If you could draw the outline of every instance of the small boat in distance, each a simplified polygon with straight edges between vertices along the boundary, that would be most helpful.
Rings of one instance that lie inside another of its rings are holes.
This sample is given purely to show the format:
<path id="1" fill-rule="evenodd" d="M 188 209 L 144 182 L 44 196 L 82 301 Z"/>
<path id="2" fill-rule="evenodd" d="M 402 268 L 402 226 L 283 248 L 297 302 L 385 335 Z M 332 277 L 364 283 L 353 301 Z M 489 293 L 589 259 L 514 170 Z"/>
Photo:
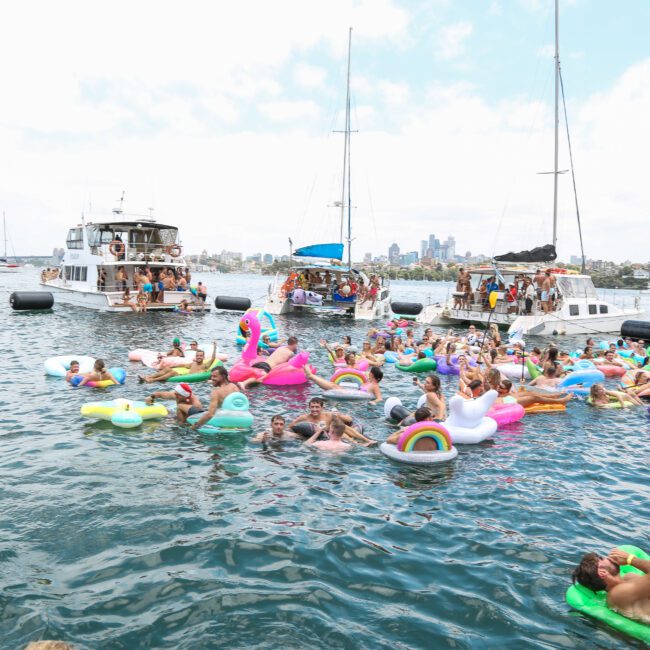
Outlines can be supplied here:
<path id="1" fill-rule="evenodd" d="M 6 273 L 10 273 L 17 272 L 21 268 L 19 264 L 15 262 L 11 262 L 9 259 L 7 250 L 7 246 L 6 219 L 4 211 L 3 213 L 3 226 L 4 248 L 4 256 L 0 258 L 0 272 Z"/>
<path id="2" fill-rule="evenodd" d="M 282 278 L 279 273 L 269 286 L 265 308 L 267 312 L 274 315 L 301 312 L 316 312 L 347 316 L 362 320 L 371 320 L 388 316 L 390 312 L 390 297 L 388 281 L 376 275 L 367 276 L 364 272 L 352 267 L 351 246 L 352 239 L 351 218 L 352 207 L 351 198 L 350 147 L 350 64 L 352 27 L 350 28 L 348 48 L 345 129 L 341 200 L 335 202 L 335 206 L 341 209 L 339 243 L 320 243 L 303 247 L 291 252 L 291 257 L 310 258 L 310 260 L 292 265 L 287 276 Z M 344 238 L 344 226 L 346 222 L 347 264 L 343 264 Z M 330 260 L 326 264 L 318 260 Z"/>
<path id="3" fill-rule="evenodd" d="M 187 265 L 176 227 L 158 223 L 149 216 L 123 214 L 121 207 L 113 210 L 114 219 L 103 222 L 87 221 L 82 217 L 82 223 L 70 228 L 67 235 L 65 251 L 60 267 L 50 276 L 42 275 L 41 285 L 56 294 L 56 301 L 102 311 L 121 312 L 131 312 L 131 308 L 123 302 L 124 286 L 128 287 L 131 294 L 130 303 L 136 303 L 140 273 L 150 271 L 154 279 L 159 275 L 167 275 L 170 270 L 176 281 L 187 276 Z M 210 305 L 201 301 L 189 287 L 184 290 L 167 289 L 162 292 L 157 291 L 148 291 L 150 301 L 147 306 L 147 311 L 176 311 L 183 300 L 187 300 L 194 310 L 210 311 Z M 144 284 L 145 290 L 152 288 Z"/>

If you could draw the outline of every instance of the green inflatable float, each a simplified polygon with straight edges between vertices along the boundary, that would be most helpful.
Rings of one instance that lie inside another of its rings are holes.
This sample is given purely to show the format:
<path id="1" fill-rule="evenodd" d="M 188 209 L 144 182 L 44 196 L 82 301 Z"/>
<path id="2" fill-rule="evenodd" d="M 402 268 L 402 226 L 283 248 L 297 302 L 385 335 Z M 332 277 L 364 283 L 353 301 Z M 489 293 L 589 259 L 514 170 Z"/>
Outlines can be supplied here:
<path id="1" fill-rule="evenodd" d="M 403 366 L 399 364 L 396 364 L 396 368 L 404 372 L 421 373 L 435 371 L 437 367 L 437 363 L 435 359 L 429 358 L 425 358 L 423 359 L 418 359 L 413 363 L 407 366 Z"/>
<path id="2" fill-rule="evenodd" d="M 215 360 L 206 372 L 188 374 L 188 368 L 175 368 L 177 374 L 167 379 L 166 382 L 173 383 L 195 383 L 205 381 L 210 378 L 212 370 L 218 366 L 223 365 L 220 360 Z"/>
<path id="3" fill-rule="evenodd" d="M 541 375 L 540 368 L 532 362 L 530 358 L 526 358 L 525 364 L 531 379 L 534 379 Z"/>
<path id="4" fill-rule="evenodd" d="M 611 627 L 632 637 L 650 644 L 650 625 L 644 624 L 621 615 L 609 608 L 606 603 L 607 595 L 606 591 L 595 592 L 579 584 L 574 584 L 566 591 L 566 601 L 574 609 L 603 622 Z M 641 559 L 650 560 L 650 555 L 637 547 L 629 545 L 617 547 L 626 553 L 632 554 Z M 621 566 L 620 571 L 623 575 L 630 572 L 644 575 L 641 571 L 631 566 Z"/>

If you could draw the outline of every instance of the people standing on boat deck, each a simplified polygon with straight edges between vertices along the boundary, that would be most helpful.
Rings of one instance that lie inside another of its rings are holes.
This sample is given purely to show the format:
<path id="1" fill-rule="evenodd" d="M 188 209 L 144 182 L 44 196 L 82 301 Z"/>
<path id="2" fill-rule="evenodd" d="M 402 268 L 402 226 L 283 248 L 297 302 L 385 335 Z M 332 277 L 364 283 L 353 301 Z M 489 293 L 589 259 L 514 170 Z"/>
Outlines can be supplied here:
<path id="1" fill-rule="evenodd" d="M 147 312 L 148 302 L 148 296 L 145 292 L 142 285 L 141 287 L 140 285 L 136 299 L 138 307 L 141 312 Z"/>
<path id="2" fill-rule="evenodd" d="M 98 267 L 99 270 L 97 280 L 97 291 L 105 291 L 106 277 L 106 270 L 102 267 Z"/>
<path id="3" fill-rule="evenodd" d="M 534 285 L 538 300 L 542 299 L 541 297 L 543 289 L 543 284 L 545 279 L 545 275 L 543 271 L 538 268 L 533 278 Z"/>
<path id="4" fill-rule="evenodd" d="M 166 273 L 162 277 L 165 291 L 176 291 L 176 282 L 173 270 L 168 269 Z"/>
<path id="5" fill-rule="evenodd" d="M 124 292 L 127 288 L 127 283 L 125 270 L 125 266 L 120 266 L 117 271 L 115 275 L 115 279 L 116 283 L 118 289 Z"/>
<path id="6" fill-rule="evenodd" d="M 236 392 L 241 392 L 238 384 L 230 381 L 227 369 L 223 366 L 218 366 L 212 371 L 210 379 L 213 387 L 210 397 L 210 403 L 207 409 L 196 422 L 192 425 L 192 429 L 197 430 L 211 419 L 222 405 L 227 396 Z M 194 412 L 189 415 L 194 415 L 198 413 Z"/>
<path id="7" fill-rule="evenodd" d="M 176 399 L 176 418 L 180 424 L 185 424 L 188 416 L 201 412 L 204 410 L 201 402 L 199 398 L 194 392 L 189 384 L 185 383 L 181 383 L 176 385 L 172 391 L 158 391 L 154 392 L 144 400 L 148 404 L 153 404 L 156 399 Z"/>
<path id="8" fill-rule="evenodd" d="M 328 430 L 328 440 L 318 440 L 321 434 L 319 430 L 303 443 L 320 451 L 326 451 L 339 453 L 351 450 L 351 445 L 342 439 L 346 431 L 346 427 L 342 420 L 338 417 L 334 416 L 331 420 Z"/>
<path id="9" fill-rule="evenodd" d="M 201 300 L 202 304 L 206 302 L 207 294 L 207 285 L 203 284 L 202 282 L 198 282 L 197 287 L 197 297 Z"/>
<path id="10" fill-rule="evenodd" d="M 179 275 L 177 285 L 177 290 L 180 291 L 186 291 L 187 289 L 187 281 L 185 277 L 184 273 L 182 269 L 179 270 Z"/>
<path id="11" fill-rule="evenodd" d="M 549 295 L 549 306 L 551 310 L 555 310 L 555 305 L 557 298 L 557 280 L 554 274 L 549 270 L 545 271 L 549 279 L 550 284 Z"/>
<path id="12" fill-rule="evenodd" d="M 525 310 L 524 312 L 527 316 L 532 314 L 533 305 L 536 294 L 535 289 L 531 280 L 529 277 L 524 277 L 524 290 L 523 290 L 525 305 Z"/>
<path id="13" fill-rule="evenodd" d="M 148 376 L 138 376 L 139 383 L 146 383 L 163 382 L 172 377 L 178 375 L 177 368 L 188 368 L 188 374 L 195 374 L 205 372 L 214 362 L 216 355 L 216 342 L 213 342 L 212 354 L 210 358 L 206 360 L 204 350 L 197 350 L 194 359 L 173 368 L 164 368 Z M 178 340 L 174 338 L 174 342 Z"/>
<path id="14" fill-rule="evenodd" d="M 547 270 L 544 275 L 544 278 L 542 284 L 541 302 L 544 313 L 548 314 L 551 310 L 551 288 L 550 271 Z"/>

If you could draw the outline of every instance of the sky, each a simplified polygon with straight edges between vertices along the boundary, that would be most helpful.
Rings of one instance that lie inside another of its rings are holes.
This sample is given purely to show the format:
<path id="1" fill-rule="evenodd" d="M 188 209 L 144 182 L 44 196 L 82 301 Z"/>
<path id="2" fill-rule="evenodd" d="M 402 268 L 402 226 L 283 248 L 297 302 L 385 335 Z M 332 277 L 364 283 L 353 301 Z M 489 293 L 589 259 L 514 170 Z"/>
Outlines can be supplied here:
<path id="1" fill-rule="evenodd" d="M 353 256 L 385 254 L 393 241 L 404 251 L 417 250 L 428 235 L 456 237 L 457 252 L 492 255 L 551 242 L 554 176 L 540 173 L 553 170 L 553 0 L 445 0 L 217 1 L 29 1 L 4 4 L 0 22 L 0 207 L 6 214 L 10 248 L 18 255 L 45 255 L 64 243 L 67 229 L 85 219 L 106 220 L 124 192 L 125 213 L 152 214 L 160 222 L 178 225 L 186 251 L 287 254 L 289 236 L 296 246 L 338 240 L 343 149 L 344 110 L 348 28 L 352 27 L 351 96 L 351 164 Z M 560 0 L 560 53 L 586 256 L 597 259 L 649 261 L 645 245 L 650 197 L 646 160 L 650 149 L 650 1 Z M 571 175 L 559 176 L 558 252 L 561 259 L 580 253 Z M 560 134 L 560 170 L 570 169 L 564 128 Z"/>

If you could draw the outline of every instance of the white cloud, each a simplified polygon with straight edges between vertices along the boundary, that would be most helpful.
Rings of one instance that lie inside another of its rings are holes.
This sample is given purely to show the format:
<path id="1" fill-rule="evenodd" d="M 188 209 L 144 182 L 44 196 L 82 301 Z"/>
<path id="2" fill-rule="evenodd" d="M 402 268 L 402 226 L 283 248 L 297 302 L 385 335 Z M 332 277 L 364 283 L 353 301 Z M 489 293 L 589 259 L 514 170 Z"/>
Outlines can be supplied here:
<path id="1" fill-rule="evenodd" d="M 304 118 L 313 119 L 318 117 L 319 113 L 319 108 L 317 104 L 309 99 L 304 101 L 277 101 L 264 103 L 259 105 L 259 111 L 268 118 L 275 121 L 290 121 Z"/>
<path id="2" fill-rule="evenodd" d="M 296 82 L 299 85 L 305 88 L 319 88 L 323 87 L 326 77 L 326 72 L 323 68 L 303 63 L 300 63 L 294 67 L 294 78 Z"/>
<path id="3" fill-rule="evenodd" d="M 473 33 L 473 25 L 468 22 L 459 22 L 441 29 L 436 47 L 436 51 L 439 58 L 446 60 L 457 58 L 464 52 L 465 42 Z"/>

